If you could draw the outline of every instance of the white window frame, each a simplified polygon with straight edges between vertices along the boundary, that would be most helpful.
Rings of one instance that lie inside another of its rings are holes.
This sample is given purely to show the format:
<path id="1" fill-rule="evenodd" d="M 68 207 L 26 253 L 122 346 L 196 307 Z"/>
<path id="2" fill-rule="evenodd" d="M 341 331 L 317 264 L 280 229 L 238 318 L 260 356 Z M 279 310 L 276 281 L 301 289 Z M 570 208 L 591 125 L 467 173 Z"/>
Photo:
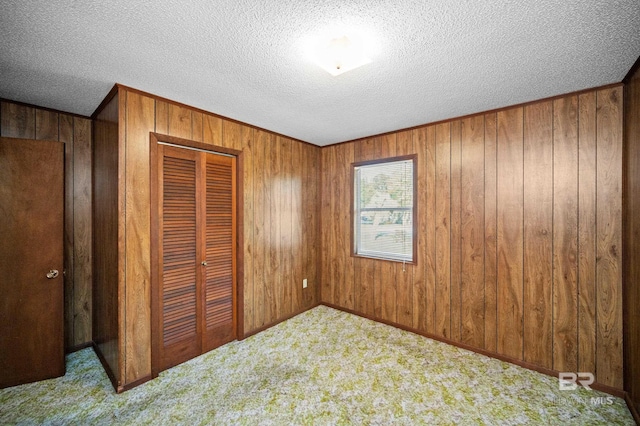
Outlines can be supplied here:
<path id="1" fill-rule="evenodd" d="M 352 256 L 413 264 L 417 263 L 417 182 L 417 155 L 411 155 L 353 163 L 351 168 L 352 174 L 352 230 L 351 234 L 352 246 Z M 396 162 L 405 162 L 410 161 L 412 165 L 412 183 L 413 187 L 412 196 L 412 206 L 408 207 L 399 207 L 361 208 L 361 185 L 362 181 L 360 177 L 359 170 L 363 167 L 367 167 Z M 412 224 L 411 229 L 411 240 L 412 248 L 409 256 L 400 253 L 388 252 L 381 250 L 366 250 L 360 247 L 361 243 L 360 233 L 361 223 L 361 211 L 410 211 Z"/>

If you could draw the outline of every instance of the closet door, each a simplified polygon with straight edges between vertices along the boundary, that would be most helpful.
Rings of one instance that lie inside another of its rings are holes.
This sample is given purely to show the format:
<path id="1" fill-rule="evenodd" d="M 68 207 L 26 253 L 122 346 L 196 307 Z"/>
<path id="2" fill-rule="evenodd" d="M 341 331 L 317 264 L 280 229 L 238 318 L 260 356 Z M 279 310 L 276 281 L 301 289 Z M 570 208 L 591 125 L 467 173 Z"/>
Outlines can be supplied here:
<path id="1" fill-rule="evenodd" d="M 211 154 L 206 154 L 206 244 L 205 293 L 203 310 L 204 314 L 203 347 L 204 352 L 236 339 L 235 297 L 236 291 L 235 281 L 236 273 L 236 190 L 234 177 L 236 173 L 235 166 L 235 158 Z"/>
<path id="2" fill-rule="evenodd" d="M 236 192 L 236 158 L 201 151 L 158 144 L 155 156 L 157 163 L 157 184 L 152 190 L 152 201 L 158 203 L 151 223 L 157 228 L 157 243 L 152 241 L 155 274 L 152 278 L 152 329 L 153 337 L 152 368 L 154 376 L 160 372 L 233 340 L 236 338 Z"/>
<path id="3" fill-rule="evenodd" d="M 159 215 L 159 272 L 157 317 L 160 323 L 156 325 L 159 334 L 159 371 L 164 370 L 194 357 L 202 353 L 201 340 L 201 300 L 203 271 L 200 237 L 203 231 L 202 226 L 201 192 L 202 170 L 199 152 L 160 145 L 158 149 L 158 165 L 159 183 L 158 187 Z"/>

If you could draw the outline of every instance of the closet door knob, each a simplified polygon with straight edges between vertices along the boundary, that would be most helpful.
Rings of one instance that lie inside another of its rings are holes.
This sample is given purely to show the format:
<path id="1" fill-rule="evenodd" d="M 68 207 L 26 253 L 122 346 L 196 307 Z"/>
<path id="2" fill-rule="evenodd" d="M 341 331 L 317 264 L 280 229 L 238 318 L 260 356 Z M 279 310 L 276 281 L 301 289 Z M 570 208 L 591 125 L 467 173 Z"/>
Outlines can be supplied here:
<path id="1" fill-rule="evenodd" d="M 206 261 L 202 261 L 201 263 L 203 266 L 207 266 L 207 262 Z"/>

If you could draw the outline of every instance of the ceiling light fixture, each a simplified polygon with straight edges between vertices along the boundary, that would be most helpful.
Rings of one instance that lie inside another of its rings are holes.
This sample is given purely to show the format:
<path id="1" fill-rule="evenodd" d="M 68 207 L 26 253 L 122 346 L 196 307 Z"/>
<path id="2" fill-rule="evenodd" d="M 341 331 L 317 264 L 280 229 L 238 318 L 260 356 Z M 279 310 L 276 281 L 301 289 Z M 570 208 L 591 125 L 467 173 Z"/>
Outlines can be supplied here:
<path id="1" fill-rule="evenodd" d="M 336 76 L 371 62 L 371 59 L 367 56 L 363 42 L 359 37 L 342 35 L 342 36 L 318 44 L 315 50 L 314 58 L 318 65 L 334 76 Z"/>

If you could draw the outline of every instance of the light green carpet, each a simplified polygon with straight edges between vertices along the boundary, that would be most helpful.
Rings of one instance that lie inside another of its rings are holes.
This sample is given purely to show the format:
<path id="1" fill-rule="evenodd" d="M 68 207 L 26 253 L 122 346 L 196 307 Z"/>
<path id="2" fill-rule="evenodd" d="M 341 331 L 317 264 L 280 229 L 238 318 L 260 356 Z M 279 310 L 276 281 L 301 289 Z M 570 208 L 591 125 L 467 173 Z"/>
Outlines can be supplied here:
<path id="1" fill-rule="evenodd" d="M 62 378 L 0 390 L 0 424 L 252 424 L 277 425 L 300 424 L 407 424 L 634 424 L 623 400 L 598 392 L 585 390 L 559 391 L 557 379 L 329 308 L 320 306 L 241 342 L 234 342 L 162 373 L 158 378 L 120 395 L 115 393 L 92 349 L 86 349 L 67 356 L 68 373 Z M 603 397 L 598 405 L 592 398 Z"/>

